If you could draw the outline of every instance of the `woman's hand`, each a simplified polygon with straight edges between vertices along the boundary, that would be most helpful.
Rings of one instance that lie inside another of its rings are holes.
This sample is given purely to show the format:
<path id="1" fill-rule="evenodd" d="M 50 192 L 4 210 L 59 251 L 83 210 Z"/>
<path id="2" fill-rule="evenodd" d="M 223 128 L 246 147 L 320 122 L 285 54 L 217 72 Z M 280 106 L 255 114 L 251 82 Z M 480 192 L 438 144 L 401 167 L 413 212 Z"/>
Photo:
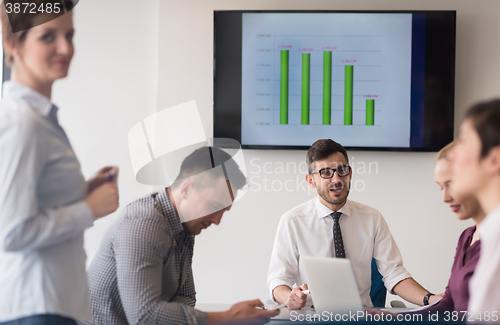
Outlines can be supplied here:
<path id="1" fill-rule="evenodd" d="M 86 202 L 92 210 L 94 217 L 94 219 L 98 219 L 107 215 L 117 210 L 119 205 L 119 201 L 118 188 L 116 182 L 106 182 L 92 191 L 87 198 Z"/>
<path id="2" fill-rule="evenodd" d="M 443 297 L 444 296 L 444 292 L 439 294 L 433 295 L 432 294 L 429 298 L 429 304 L 432 304 Z"/>
<path id="3" fill-rule="evenodd" d="M 106 166 L 101 169 L 92 177 L 88 180 L 88 194 L 92 193 L 92 192 L 103 184 L 107 182 L 112 182 L 116 183 L 118 176 L 119 169 L 118 166 Z"/>

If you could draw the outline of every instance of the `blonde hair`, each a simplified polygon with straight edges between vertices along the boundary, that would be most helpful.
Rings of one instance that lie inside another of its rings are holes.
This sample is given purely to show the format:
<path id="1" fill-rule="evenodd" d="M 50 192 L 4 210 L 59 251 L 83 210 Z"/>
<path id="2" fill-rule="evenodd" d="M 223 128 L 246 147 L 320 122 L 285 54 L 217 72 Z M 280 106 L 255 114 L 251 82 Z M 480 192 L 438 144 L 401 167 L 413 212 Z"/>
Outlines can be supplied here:
<path id="1" fill-rule="evenodd" d="M 436 158 L 436 161 L 443 159 L 447 159 L 450 152 L 453 147 L 457 144 L 457 140 L 455 140 L 448 144 L 439 151 Z"/>
<path id="2" fill-rule="evenodd" d="M 58 14 L 50 14 L 36 11 L 35 13 L 25 14 L 21 9 L 19 13 L 17 13 L 13 10 L 8 15 L 7 13 L 4 0 L 0 5 L 0 17 L 2 32 L 2 42 L 5 53 L 5 62 L 7 66 L 11 66 L 13 62 L 13 56 L 7 45 L 8 40 L 16 46 L 22 43 L 26 38 L 29 29 L 35 26 L 34 22 L 36 18 L 45 15 L 60 15 Z M 75 5 L 72 1 L 53 0 L 51 4 L 59 2 L 62 14 L 71 13 Z M 47 1 L 39 0 L 31 0 L 30 3 L 36 4 L 36 9 Z M 12 26 L 15 26 L 15 30 L 21 30 L 17 32 L 13 32 Z"/>

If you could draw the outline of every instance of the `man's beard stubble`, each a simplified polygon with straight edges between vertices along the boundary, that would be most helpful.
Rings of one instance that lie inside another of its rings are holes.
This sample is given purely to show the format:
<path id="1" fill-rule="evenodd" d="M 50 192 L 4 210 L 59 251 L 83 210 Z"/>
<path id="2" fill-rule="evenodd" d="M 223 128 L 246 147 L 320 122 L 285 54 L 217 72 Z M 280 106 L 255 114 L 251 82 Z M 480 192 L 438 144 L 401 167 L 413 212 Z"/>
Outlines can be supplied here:
<path id="1" fill-rule="evenodd" d="M 341 197 L 333 199 L 328 195 L 330 190 L 329 191 L 329 187 L 326 188 L 326 190 L 322 190 L 320 191 L 316 186 L 318 195 L 324 200 L 330 204 L 339 205 L 345 202 L 346 201 L 350 191 L 349 186 L 347 186 L 346 190 L 345 197 Z"/>

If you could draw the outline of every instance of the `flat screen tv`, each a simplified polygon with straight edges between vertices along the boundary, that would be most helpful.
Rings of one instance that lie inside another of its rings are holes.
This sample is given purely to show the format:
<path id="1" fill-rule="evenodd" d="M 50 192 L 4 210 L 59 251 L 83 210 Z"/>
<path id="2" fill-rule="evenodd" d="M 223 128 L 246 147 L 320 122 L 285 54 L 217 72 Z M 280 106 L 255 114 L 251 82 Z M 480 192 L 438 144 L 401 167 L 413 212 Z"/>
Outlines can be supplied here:
<path id="1" fill-rule="evenodd" d="M 456 11 L 214 11 L 214 137 L 237 139 L 245 149 L 306 149 L 317 139 L 332 138 L 349 149 L 359 150 L 437 151 L 453 139 L 454 104 L 455 44 Z"/>

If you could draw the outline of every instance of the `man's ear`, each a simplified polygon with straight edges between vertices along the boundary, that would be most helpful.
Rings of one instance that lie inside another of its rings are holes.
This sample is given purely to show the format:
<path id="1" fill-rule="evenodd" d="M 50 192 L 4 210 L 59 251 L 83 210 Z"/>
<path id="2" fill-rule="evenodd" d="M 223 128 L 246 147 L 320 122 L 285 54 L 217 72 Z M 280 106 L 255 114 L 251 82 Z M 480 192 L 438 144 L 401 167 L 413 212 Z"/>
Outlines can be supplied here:
<path id="1" fill-rule="evenodd" d="M 486 158 L 487 166 L 488 171 L 492 176 L 500 174 L 500 146 L 496 146 L 491 149 Z"/>
<path id="2" fill-rule="evenodd" d="M 306 180 L 310 187 L 311 186 L 313 188 L 317 187 L 316 186 L 316 185 L 313 178 L 311 174 L 307 174 L 305 177 Z"/>
<path id="3" fill-rule="evenodd" d="M 190 195 L 194 187 L 194 184 L 189 180 L 184 180 L 179 187 L 179 191 L 181 195 L 182 198 L 185 199 Z"/>

